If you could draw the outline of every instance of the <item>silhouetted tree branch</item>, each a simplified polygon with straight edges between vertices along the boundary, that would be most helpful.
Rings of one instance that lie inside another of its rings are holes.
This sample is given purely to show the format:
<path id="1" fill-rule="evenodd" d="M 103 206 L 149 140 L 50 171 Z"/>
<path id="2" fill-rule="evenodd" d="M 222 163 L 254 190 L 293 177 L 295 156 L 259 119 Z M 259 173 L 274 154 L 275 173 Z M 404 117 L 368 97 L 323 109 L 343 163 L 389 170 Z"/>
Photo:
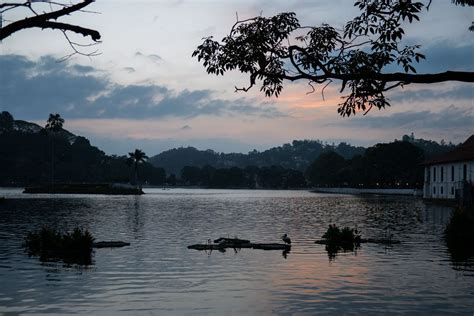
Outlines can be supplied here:
<path id="1" fill-rule="evenodd" d="M 383 92 L 412 83 L 427 84 L 449 81 L 474 82 L 474 72 L 450 71 L 428 74 L 417 74 L 414 64 L 425 58 L 419 51 L 420 45 L 402 46 L 400 43 L 405 33 L 401 25 L 404 21 L 412 22 L 419 19 L 419 15 L 425 6 L 422 2 L 417 2 L 397 0 L 381 1 L 359 0 L 354 3 L 362 13 L 346 24 L 342 31 L 326 24 L 319 27 L 302 27 L 294 13 L 282 13 L 269 18 L 260 16 L 244 20 L 238 20 L 232 27 L 229 35 L 223 38 L 221 42 L 214 41 L 212 37 L 205 38 L 203 43 L 192 53 L 201 61 L 209 74 L 223 75 L 226 71 L 235 70 L 249 74 L 250 84 L 246 87 L 236 88 L 236 91 L 247 91 L 257 84 L 257 80 L 261 82 L 260 90 L 267 96 L 278 96 L 283 88 L 283 81 L 307 80 L 314 92 L 314 85 L 323 85 L 322 89 L 335 80 L 341 82 L 341 93 L 349 89 L 349 95 L 344 96 L 344 102 L 339 105 L 338 112 L 343 116 L 348 116 L 360 110 L 366 113 L 373 107 L 382 108 L 391 105 Z M 387 72 L 387 67 L 394 67 L 404 71 Z"/>
<path id="2" fill-rule="evenodd" d="M 69 57 L 76 53 L 87 56 L 93 56 L 97 54 L 97 51 L 85 53 L 77 48 L 80 47 L 90 46 L 99 43 L 101 36 L 98 31 L 73 24 L 58 22 L 56 20 L 62 17 L 79 11 L 83 11 L 82 9 L 91 4 L 95 0 L 84 0 L 75 4 L 65 4 L 47 1 L 51 6 L 54 5 L 62 8 L 55 10 L 51 9 L 52 11 L 39 14 L 34 10 L 30 1 L 28 1 L 21 3 L 0 3 L 0 13 L 4 13 L 13 9 L 21 8 L 22 7 L 30 9 L 32 15 L 20 20 L 14 21 L 0 28 L 0 41 L 21 30 L 31 28 L 52 29 L 62 31 L 74 52 L 66 57 Z M 89 37 L 93 42 L 90 44 L 85 45 L 72 42 L 66 34 L 67 31 L 81 35 L 84 37 Z"/>

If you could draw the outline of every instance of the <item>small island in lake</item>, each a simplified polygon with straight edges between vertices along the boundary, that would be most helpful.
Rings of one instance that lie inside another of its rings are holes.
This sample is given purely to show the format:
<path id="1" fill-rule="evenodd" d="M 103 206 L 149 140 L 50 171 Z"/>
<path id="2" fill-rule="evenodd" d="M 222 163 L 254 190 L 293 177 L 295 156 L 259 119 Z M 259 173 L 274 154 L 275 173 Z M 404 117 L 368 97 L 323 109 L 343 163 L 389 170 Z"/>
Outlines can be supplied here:
<path id="1" fill-rule="evenodd" d="M 26 187 L 23 193 L 29 193 L 33 194 L 37 193 L 54 194 L 96 194 L 119 195 L 139 195 L 144 194 L 143 190 L 134 186 L 121 184 L 62 184 L 53 186 L 49 185 L 45 186 L 38 186 Z"/>

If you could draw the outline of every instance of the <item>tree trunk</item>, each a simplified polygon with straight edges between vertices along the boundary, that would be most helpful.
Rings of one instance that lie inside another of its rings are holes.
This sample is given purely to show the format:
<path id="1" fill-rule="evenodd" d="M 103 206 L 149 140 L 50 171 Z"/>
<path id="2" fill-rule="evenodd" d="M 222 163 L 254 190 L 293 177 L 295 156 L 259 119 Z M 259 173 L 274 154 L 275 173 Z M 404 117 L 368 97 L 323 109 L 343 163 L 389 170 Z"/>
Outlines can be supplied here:
<path id="1" fill-rule="evenodd" d="M 135 162 L 134 174 L 134 178 L 135 186 L 138 187 L 138 164 L 139 163 Z"/>
<path id="2" fill-rule="evenodd" d="M 52 159 L 51 166 L 51 186 L 53 189 L 54 185 L 54 134 L 52 138 L 51 156 L 51 161 Z"/>

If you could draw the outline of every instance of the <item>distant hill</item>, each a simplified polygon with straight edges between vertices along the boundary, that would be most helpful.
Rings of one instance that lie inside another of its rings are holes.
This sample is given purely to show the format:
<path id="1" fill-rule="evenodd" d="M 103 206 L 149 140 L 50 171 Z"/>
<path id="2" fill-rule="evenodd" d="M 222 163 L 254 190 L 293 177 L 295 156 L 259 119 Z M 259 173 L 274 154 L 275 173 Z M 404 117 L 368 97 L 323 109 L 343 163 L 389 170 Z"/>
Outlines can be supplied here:
<path id="1" fill-rule="evenodd" d="M 139 168 L 142 182 L 157 185 L 167 184 L 198 185 L 213 187 L 266 187 L 270 188 L 301 187 L 305 182 L 303 175 L 315 185 L 331 185 L 330 181 L 336 181 L 340 183 L 371 185 L 377 183 L 390 186 L 394 183 L 420 183 L 422 174 L 419 163 L 455 148 L 455 144 L 420 139 L 416 139 L 413 134 L 392 143 L 375 145 L 367 148 L 353 146 L 346 143 L 330 144 L 317 140 L 295 140 L 290 144 L 274 147 L 261 152 L 254 150 L 246 154 L 240 153 L 218 153 L 212 150 L 199 150 L 192 147 L 178 148 L 166 151 L 151 158 Z M 44 184 L 51 181 L 54 160 L 54 183 L 71 183 L 128 182 L 132 177 L 133 169 L 128 166 L 126 156 L 109 156 L 89 142 L 85 137 L 75 135 L 64 129 L 53 135 L 37 124 L 15 119 L 7 112 L 0 112 L 0 186 Z M 170 176 L 166 178 L 165 169 Z M 326 172 L 327 178 L 321 178 Z M 321 155 L 320 161 L 315 163 Z"/>
<path id="2" fill-rule="evenodd" d="M 408 142 L 423 150 L 425 159 L 430 159 L 434 157 L 442 154 L 452 150 L 457 146 L 451 142 L 447 143 L 443 140 L 439 143 L 431 140 L 416 139 L 413 133 L 410 136 L 404 135 L 401 140 L 405 142 Z"/>
<path id="3" fill-rule="evenodd" d="M 54 183 L 88 183 L 111 182 L 128 182 L 132 178 L 133 170 L 127 164 L 127 156 L 109 156 L 96 147 L 91 145 L 87 138 L 75 135 L 64 129 L 51 135 L 42 127 L 34 123 L 14 119 L 9 112 L 0 112 L 0 186 L 21 186 L 51 183 L 52 174 L 52 161 L 54 161 Z M 166 181 L 164 169 L 154 167 L 149 164 L 143 164 L 140 169 L 142 181 L 154 184 L 162 184 Z"/>
<path id="4" fill-rule="evenodd" d="M 364 154 L 365 148 L 352 146 L 343 142 L 337 145 L 331 145 L 318 140 L 295 140 L 290 144 L 286 144 L 260 152 L 255 150 L 247 154 L 237 153 L 218 153 L 210 149 L 206 150 L 199 150 L 193 147 L 182 147 L 169 150 L 163 152 L 150 158 L 149 161 L 153 166 L 164 168 L 168 174 L 175 174 L 179 176 L 182 169 L 185 166 L 198 167 L 210 166 L 216 168 L 229 168 L 233 167 L 244 168 L 248 166 L 264 167 L 277 166 L 289 169 L 304 171 L 321 153 L 329 151 L 335 151 L 344 158 L 349 159 L 356 155 Z"/>

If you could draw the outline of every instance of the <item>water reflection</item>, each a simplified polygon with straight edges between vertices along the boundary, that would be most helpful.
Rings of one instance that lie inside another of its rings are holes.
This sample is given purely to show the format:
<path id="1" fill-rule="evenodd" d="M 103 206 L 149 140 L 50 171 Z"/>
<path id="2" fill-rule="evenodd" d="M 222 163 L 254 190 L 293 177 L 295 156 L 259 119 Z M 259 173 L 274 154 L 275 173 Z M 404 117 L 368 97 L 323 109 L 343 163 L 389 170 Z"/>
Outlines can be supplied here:
<path id="1" fill-rule="evenodd" d="M 455 266 L 441 233 L 450 217 L 450 209 L 435 207 L 415 198 L 395 197 L 362 197 L 315 194 L 299 191 L 189 190 L 151 190 L 141 197 L 79 196 L 55 197 L 54 206 L 49 196 L 6 195 L 8 200 L 0 206 L 0 311 L 8 313 L 107 314 L 269 314 L 353 314 L 357 312 L 371 314 L 397 313 L 402 314 L 465 314 L 474 311 L 472 258 L 465 264 Z M 87 270 L 77 270 L 58 263 L 41 263 L 25 255 L 19 246 L 25 233 L 49 223 L 55 223 L 61 229 L 71 229 L 77 225 L 89 229 L 98 240 L 124 240 L 132 243 L 126 248 L 96 250 L 94 266 Z M 367 244 L 353 251 L 337 251 L 334 261 L 323 246 L 314 243 L 325 231 L 330 223 L 353 227 L 357 225 L 364 237 L 379 238 L 386 234 L 385 227 L 392 226 L 391 233 L 403 243 L 390 247 Z M 285 231 L 292 239 L 292 253 L 246 249 L 209 254 L 187 249 L 187 245 L 205 241 L 212 236 L 234 236 L 264 242 L 277 242 Z"/>
<path id="2" fill-rule="evenodd" d="M 474 247 L 471 245 L 461 245 L 454 243 L 447 242 L 446 241 L 450 257 L 453 263 L 457 270 L 462 266 L 467 267 L 473 267 L 474 261 Z"/>
<path id="3" fill-rule="evenodd" d="M 338 244 L 332 243 L 325 245 L 325 249 L 328 255 L 329 261 L 331 261 L 335 260 L 339 252 L 348 253 L 352 253 L 357 256 L 357 251 L 360 247 L 360 244 L 346 243 L 340 243 Z"/>
<path id="4" fill-rule="evenodd" d="M 145 225 L 145 220 L 146 214 L 143 213 L 146 211 L 146 208 L 140 208 L 141 198 L 141 196 L 133 196 L 133 204 L 131 208 L 134 211 L 130 212 L 130 216 L 128 217 L 127 222 L 132 224 L 132 230 L 136 239 L 141 238 L 145 235 L 143 230 Z"/>

